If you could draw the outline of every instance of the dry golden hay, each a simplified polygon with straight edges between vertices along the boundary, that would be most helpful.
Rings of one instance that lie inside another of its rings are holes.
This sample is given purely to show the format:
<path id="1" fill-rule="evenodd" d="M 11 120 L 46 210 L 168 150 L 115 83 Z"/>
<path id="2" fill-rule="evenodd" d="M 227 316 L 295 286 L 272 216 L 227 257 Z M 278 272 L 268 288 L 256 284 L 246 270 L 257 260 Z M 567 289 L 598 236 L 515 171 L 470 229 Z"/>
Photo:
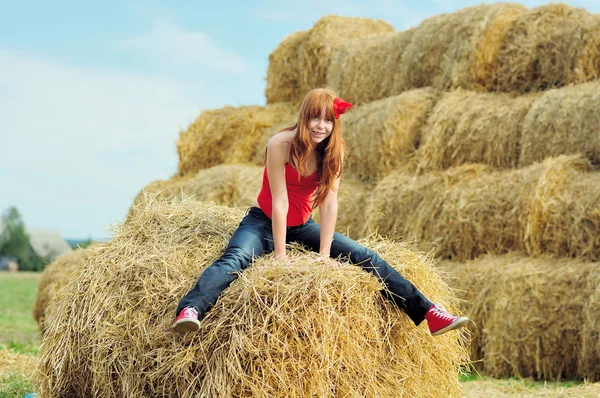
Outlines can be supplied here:
<path id="1" fill-rule="evenodd" d="M 493 75 L 493 82 L 484 85 L 495 91 L 515 91 L 520 93 L 543 90 L 554 87 L 559 87 L 570 83 L 569 79 L 576 67 L 585 43 L 583 41 L 584 27 L 590 25 L 591 17 L 589 13 L 583 9 L 576 9 L 564 4 L 551 4 L 533 9 L 519 15 L 506 34 L 497 56 L 497 63 Z"/>
<path id="2" fill-rule="evenodd" d="M 366 212 L 369 228 L 377 230 L 382 235 L 410 239 L 415 238 L 424 245 L 435 245 L 439 257 L 461 260 L 471 259 L 485 253 L 504 253 L 511 250 L 525 250 L 532 254 L 543 252 L 553 253 L 559 256 L 578 256 L 590 260 L 600 259 L 600 173 L 589 172 L 589 162 L 581 156 L 560 156 L 522 169 L 495 171 L 484 165 L 467 165 L 451 168 L 445 171 L 426 173 L 420 176 L 399 172 L 392 172 L 377 183 L 367 201 Z"/>
<path id="3" fill-rule="evenodd" d="M 536 95 L 521 96 L 514 98 L 502 93 L 476 93 L 472 91 L 457 90 L 443 95 L 431 113 L 421 133 L 421 140 L 416 156 L 419 160 L 419 172 L 442 169 L 469 163 L 483 163 L 498 168 L 510 168 L 518 165 L 521 134 L 523 121 Z"/>
<path id="4" fill-rule="evenodd" d="M 348 147 L 347 172 L 366 181 L 374 181 L 393 170 L 409 162 L 413 155 L 420 137 L 419 133 L 430 111 L 439 97 L 439 91 L 429 88 L 406 91 L 399 95 L 372 102 L 358 107 L 347 115 L 344 121 L 344 136 Z"/>
<path id="5" fill-rule="evenodd" d="M 438 15 L 428 18 L 419 25 L 413 35 L 402 56 L 402 63 L 398 71 L 400 78 L 408 88 L 414 88 L 432 86 L 444 90 L 457 87 L 470 87 L 469 60 L 474 54 L 472 42 L 478 39 L 488 23 L 496 18 L 500 18 L 506 13 L 510 14 L 515 12 L 516 4 L 499 4 L 482 5 L 467 7 L 454 13 Z"/>
<path id="6" fill-rule="evenodd" d="M 590 22 L 583 27 L 583 33 L 581 49 L 575 63 L 575 67 L 570 76 L 569 82 L 574 83 L 580 83 L 594 80 L 600 77 L 600 14 L 596 14 L 591 16 Z"/>
<path id="7" fill-rule="evenodd" d="M 448 282 L 465 303 L 463 308 L 477 327 L 473 328 L 474 335 L 471 358 L 481 373 L 498 378 L 515 376 L 546 380 L 574 379 L 596 381 L 600 379 L 600 345 L 597 340 L 600 333 L 600 324 L 597 320 L 600 313 L 600 264 L 573 259 L 558 259 L 548 256 L 534 258 L 512 253 L 502 256 L 487 256 L 463 264 L 443 262 L 439 267 L 449 272 L 452 279 Z"/>
<path id="8" fill-rule="evenodd" d="M 508 32 L 520 16 L 527 11 L 527 8 L 519 4 L 506 4 L 506 6 L 498 10 L 498 12 L 485 22 L 485 26 L 478 37 L 474 37 L 471 43 L 472 47 L 472 53 L 469 59 L 469 74 L 470 85 L 466 85 L 465 88 L 480 90 L 491 90 L 494 83 L 494 73 L 498 60 L 498 55 Z"/>
<path id="9" fill-rule="evenodd" d="M 162 180 L 156 181 L 144 187 L 133 202 L 132 208 L 144 201 L 147 193 L 151 194 L 159 198 L 186 197 L 203 202 L 213 202 L 218 205 L 234 207 L 248 207 L 254 204 L 261 186 L 262 180 L 263 166 L 232 164 L 226 164 L 203 169 L 194 174 L 183 177 L 175 177 L 169 180 Z"/>
<path id="10" fill-rule="evenodd" d="M 177 147 L 179 155 L 178 171 L 181 176 L 197 172 L 200 169 L 222 164 L 249 163 L 253 160 L 257 145 L 261 137 L 268 133 L 273 134 L 272 127 L 284 123 L 291 126 L 296 122 L 298 109 L 295 105 L 288 103 L 278 103 L 263 107 L 259 106 L 225 107 L 221 109 L 205 111 L 190 125 L 187 131 L 181 132 Z"/>
<path id="11" fill-rule="evenodd" d="M 17 353 L 0 343 L 0 378 L 12 375 L 22 375 L 29 378 L 32 377 L 35 371 L 36 357 L 32 355 L 26 355 Z"/>
<path id="12" fill-rule="evenodd" d="M 265 93 L 268 103 L 285 102 L 289 101 L 298 102 L 313 88 L 328 85 L 327 80 L 328 67 L 334 50 L 344 42 L 374 34 L 394 31 L 392 26 L 380 20 L 350 17 L 342 17 L 330 15 L 322 18 L 310 29 L 304 32 L 299 32 L 287 37 L 282 42 L 269 57 L 269 65 L 267 73 L 267 84 Z"/>
<path id="13" fill-rule="evenodd" d="M 200 332 L 183 336 L 173 333 L 170 327 L 178 301 L 195 282 L 206 266 L 222 253 L 232 232 L 243 215 L 243 211 L 192 201 L 171 201 L 149 200 L 145 209 L 136 210 L 108 244 L 90 256 L 88 264 L 76 280 L 61 291 L 61 299 L 55 301 L 41 349 L 38 380 L 41 396 L 201 396 L 224 397 L 259 396 L 414 396 L 425 397 L 458 396 L 460 392 L 456 369 L 467 360 L 468 342 L 465 334 L 453 332 L 436 338 L 430 336 L 425 323 L 416 328 L 408 317 L 382 296 L 380 285 L 370 274 L 348 264 L 337 270 L 322 266 L 314 255 L 290 249 L 297 261 L 291 266 L 276 265 L 270 255 L 259 259 L 227 289 L 203 321 Z M 435 268 L 429 255 L 412 251 L 407 245 L 378 239 L 362 241 L 380 253 L 429 297 L 456 310 L 455 298 Z"/>
<path id="14" fill-rule="evenodd" d="M 538 385 L 525 380 L 502 380 L 492 379 L 494 380 L 471 381 L 463 383 L 464 393 L 464 398 L 487 398 L 491 397 L 496 398 L 597 398 L 600 394 L 600 383 L 583 383 L 572 386 L 572 385 L 544 383 L 543 385 Z"/>
<path id="15" fill-rule="evenodd" d="M 37 322 L 41 331 L 44 332 L 44 321 L 46 317 L 46 311 L 50 302 L 53 300 L 59 290 L 68 284 L 69 282 L 81 268 L 88 256 L 89 251 L 94 249 L 95 245 L 84 249 L 81 248 L 63 255 L 58 258 L 46 267 L 38 284 L 35 300 L 33 307 L 33 317 Z"/>
<path id="16" fill-rule="evenodd" d="M 267 99 L 267 103 L 286 102 L 298 102 L 302 100 L 299 78 L 302 66 L 298 55 L 301 47 L 310 33 L 310 29 L 306 31 L 299 31 L 287 36 L 283 40 L 269 56 L 269 65 L 267 73 L 267 83 L 265 93 Z"/>
<path id="17" fill-rule="evenodd" d="M 525 166 L 552 156 L 563 154 L 583 153 L 595 164 L 600 164 L 600 136 L 599 132 L 600 120 L 600 80 L 548 91 L 536 100 L 533 104 L 523 123 L 523 132 L 520 145 L 521 149 L 520 166 Z"/>
<path id="18" fill-rule="evenodd" d="M 525 244 L 528 253 L 536 255 L 546 252 L 554 253 L 562 256 L 575 257 L 591 260 L 600 260 L 600 172 L 590 172 L 591 168 L 588 160 L 577 156 L 566 157 L 562 156 L 544 162 L 545 170 L 535 187 L 534 191 L 528 202 L 528 211 L 526 217 L 527 224 L 524 236 Z"/>
<path id="19" fill-rule="evenodd" d="M 400 79 L 400 75 L 394 72 L 402 63 L 402 54 L 410 41 L 415 30 L 414 28 L 405 31 L 382 33 L 352 40 L 342 43 L 332 52 L 330 64 L 327 75 L 327 85 L 335 90 L 339 96 L 356 105 L 400 94 L 407 89 L 405 80 Z"/>
<path id="20" fill-rule="evenodd" d="M 188 185 L 190 180 L 195 177 L 195 174 L 187 174 L 183 176 L 175 175 L 167 180 L 157 180 L 150 183 L 143 187 L 141 191 L 136 196 L 133 201 L 132 207 L 134 207 L 144 200 L 145 196 L 145 192 L 149 192 L 159 198 L 166 198 L 176 196 L 180 198 L 184 190 Z M 198 171 L 200 174 L 203 170 Z M 130 209 L 128 213 L 132 210 Z"/>

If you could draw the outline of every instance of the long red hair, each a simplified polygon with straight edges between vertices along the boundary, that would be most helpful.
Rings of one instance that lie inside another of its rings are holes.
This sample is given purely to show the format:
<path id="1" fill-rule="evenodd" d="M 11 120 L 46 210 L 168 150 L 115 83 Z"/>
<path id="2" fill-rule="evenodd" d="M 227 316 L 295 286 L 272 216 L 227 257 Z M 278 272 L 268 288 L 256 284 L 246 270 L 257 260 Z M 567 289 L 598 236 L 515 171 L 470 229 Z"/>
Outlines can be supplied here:
<path id="1" fill-rule="evenodd" d="M 315 208 L 322 204 L 328 193 L 332 189 L 335 179 L 342 175 L 343 167 L 343 162 L 346 150 L 346 144 L 342 136 L 342 123 L 340 118 L 336 119 L 334 109 L 334 99 L 338 96 L 331 90 L 326 88 L 312 89 L 306 96 L 302 102 L 296 124 L 283 130 L 296 130 L 290 149 L 290 163 L 303 175 L 308 175 L 308 160 L 313 150 L 311 143 L 310 122 L 312 118 L 321 116 L 325 107 L 326 117 L 334 121 L 332 132 L 323 142 L 316 146 L 317 169 L 319 184 L 314 194 L 312 207 Z"/>

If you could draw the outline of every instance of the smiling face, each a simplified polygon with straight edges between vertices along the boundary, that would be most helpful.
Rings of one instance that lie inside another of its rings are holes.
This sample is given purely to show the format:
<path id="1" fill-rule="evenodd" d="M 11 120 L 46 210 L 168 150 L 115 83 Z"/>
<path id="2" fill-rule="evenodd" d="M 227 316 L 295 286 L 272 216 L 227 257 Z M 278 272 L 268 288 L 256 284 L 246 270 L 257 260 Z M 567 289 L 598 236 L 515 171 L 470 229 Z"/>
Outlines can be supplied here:
<path id="1" fill-rule="evenodd" d="M 316 145 L 322 142 L 330 136 L 332 132 L 334 126 L 334 122 L 332 118 L 327 116 L 327 108 L 324 106 L 322 109 L 320 114 L 314 114 L 309 122 L 309 126 L 311 141 L 312 145 Z"/>

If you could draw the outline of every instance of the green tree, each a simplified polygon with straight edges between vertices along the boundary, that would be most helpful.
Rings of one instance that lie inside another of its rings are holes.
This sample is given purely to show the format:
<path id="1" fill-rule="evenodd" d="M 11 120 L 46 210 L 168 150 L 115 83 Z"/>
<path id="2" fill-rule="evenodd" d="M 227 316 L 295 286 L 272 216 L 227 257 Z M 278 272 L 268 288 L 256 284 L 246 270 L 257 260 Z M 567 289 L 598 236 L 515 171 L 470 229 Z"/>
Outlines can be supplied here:
<path id="1" fill-rule="evenodd" d="M 30 238 L 25 230 L 25 226 L 16 207 L 10 207 L 3 213 L 2 218 L 3 229 L 0 233 L 0 254 L 16 258 L 18 259 L 21 270 L 27 270 L 37 271 L 44 269 L 44 262 L 34 253 L 30 250 Z"/>

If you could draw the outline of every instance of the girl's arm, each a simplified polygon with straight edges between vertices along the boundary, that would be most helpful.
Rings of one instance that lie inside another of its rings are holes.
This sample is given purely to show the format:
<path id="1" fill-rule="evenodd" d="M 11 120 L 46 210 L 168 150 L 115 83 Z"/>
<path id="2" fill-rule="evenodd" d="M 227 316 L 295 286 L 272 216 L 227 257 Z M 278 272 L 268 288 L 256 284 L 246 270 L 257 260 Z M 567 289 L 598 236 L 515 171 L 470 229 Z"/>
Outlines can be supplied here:
<path id="1" fill-rule="evenodd" d="M 340 184 L 340 178 L 338 177 L 334 182 L 333 187 L 329 192 L 324 201 L 320 206 L 320 245 L 319 256 L 324 259 L 328 259 L 330 256 L 331 245 L 336 224 L 338 207 L 338 192 Z"/>
<path id="2" fill-rule="evenodd" d="M 281 135 L 276 135 L 269 140 L 267 147 L 267 173 L 269 181 L 272 198 L 272 228 L 274 243 L 274 253 L 275 257 L 283 260 L 287 258 L 285 249 L 286 235 L 287 215 L 289 206 L 285 176 L 285 164 L 288 160 L 289 154 L 289 142 L 283 139 Z"/>

